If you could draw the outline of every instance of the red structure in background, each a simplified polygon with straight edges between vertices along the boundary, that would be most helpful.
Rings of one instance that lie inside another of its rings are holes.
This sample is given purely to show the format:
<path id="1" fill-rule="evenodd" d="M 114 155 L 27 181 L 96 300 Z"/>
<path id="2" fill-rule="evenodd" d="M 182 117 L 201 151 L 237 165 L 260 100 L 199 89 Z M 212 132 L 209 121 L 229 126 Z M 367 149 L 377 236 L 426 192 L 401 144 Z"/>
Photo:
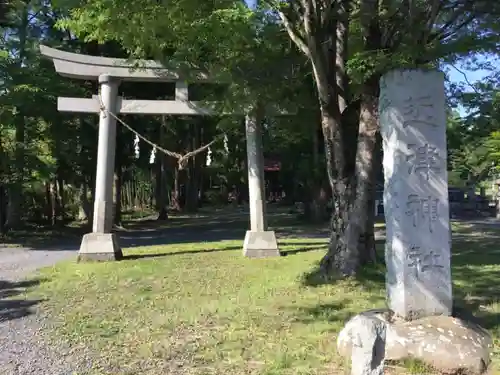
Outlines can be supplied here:
<path id="1" fill-rule="evenodd" d="M 264 164 L 264 171 L 267 172 L 277 172 L 281 170 L 281 162 L 279 161 L 274 160 L 270 159 L 265 159 Z"/>
<path id="2" fill-rule="evenodd" d="M 266 193 L 266 197 L 268 201 L 275 201 L 279 200 L 283 198 L 283 190 L 279 180 L 279 172 L 281 169 L 281 162 L 275 159 L 265 158 L 264 161 L 264 165 Z"/>

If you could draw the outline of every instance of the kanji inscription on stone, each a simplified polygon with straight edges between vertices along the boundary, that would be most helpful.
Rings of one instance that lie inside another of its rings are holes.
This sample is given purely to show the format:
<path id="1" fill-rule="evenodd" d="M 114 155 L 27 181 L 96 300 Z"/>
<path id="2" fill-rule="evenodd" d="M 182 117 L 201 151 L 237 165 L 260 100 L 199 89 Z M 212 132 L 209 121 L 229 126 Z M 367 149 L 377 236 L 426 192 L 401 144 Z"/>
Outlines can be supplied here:
<path id="1" fill-rule="evenodd" d="M 389 72 L 381 78 L 379 102 L 380 129 L 383 140 L 384 194 L 384 213 L 386 225 L 386 258 L 387 272 L 386 281 L 389 307 L 398 315 L 410 320 L 429 315 L 450 315 L 452 310 L 452 289 L 450 265 L 450 227 L 448 193 L 446 126 L 446 100 L 444 86 L 444 74 L 440 72 L 415 69 L 403 69 Z"/>
<path id="2" fill-rule="evenodd" d="M 414 96 L 416 97 L 410 96 L 403 100 L 402 113 L 405 117 L 405 121 L 403 123 L 403 127 L 405 128 L 410 125 L 418 125 L 422 124 L 431 126 L 436 127 L 437 125 L 434 117 L 432 111 L 434 104 L 432 101 L 432 96 L 426 95 Z"/>
<path id="3" fill-rule="evenodd" d="M 435 269 L 443 269 L 444 267 L 441 260 L 441 254 L 434 249 L 425 249 L 420 246 L 416 245 L 411 245 L 408 251 L 408 267 L 414 268 L 417 272 L 417 274 Z"/>
<path id="4" fill-rule="evenodd" d="M 424 144 L 423 146 L 417 146 L 412 144 L 407 147 L 410 149 L 410 153 L 406 159 L 409 164 L 408 172 L 409 174 L 416 173 L 422 174 L 429 181 L 429 175 L 431 171 L 435 172 L 439 172 L 441 169 L 441 162 L 439 154 L 437 148 L 428 144 Z"/>
<path id="5" fill-rule="evenodd" d="M 428 225 L 429 230 L 432 234 L 434 222 L 438 220 L 439 216 L 438 211 L 438 206 L 439 200 L 430 196 L 426 197 L 421 197 L 417 194 L 409 194 L 406 204 L 406 215 L 412 218 L 414 228 L 420 228 L 424 224 Z"/>

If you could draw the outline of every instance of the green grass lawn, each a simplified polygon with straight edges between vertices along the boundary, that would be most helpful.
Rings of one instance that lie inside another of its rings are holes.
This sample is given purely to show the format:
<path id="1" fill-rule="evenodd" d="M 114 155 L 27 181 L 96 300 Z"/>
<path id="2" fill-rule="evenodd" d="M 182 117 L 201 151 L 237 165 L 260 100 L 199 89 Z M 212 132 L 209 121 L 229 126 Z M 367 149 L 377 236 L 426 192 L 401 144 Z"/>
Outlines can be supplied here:
<path id="1" fill-rule="evenodd" d="M 221 375 L 345 374 L 346 366 L 336 353 L 336 336 L 348 318 L 359 311 L 384 306 L 385 295 L 382 269 L 372 270 L 356 280 L 343 281 L 328 285 L 309 286 L 304 284 L 304 275 L 314 269 L 327 244 L 322 240 L 298 239 L 281 241 L 281 248 L 289 255 L 272 259 L 246 259 L 241 256 L 241 241 L 230 241 L 142 248 L 125 252 L 135 257 L 119 262 L 83 264 L 68 262 L 43 270 L 40 276 L 44 281 L 30 291 L 30 295 L 45 298 L 41 308 L 52 316 L 51 338 L 55 340 L 68 340 L 75 348 L 88 347 L 95 357 L 93 374 L 141 374 L 148 375 L 179 374 L 194 375 L 217 374 Z M 453 273 L 457 306 L 472 310 L 496 338 L 500 337 L 499 324 L 500 232 L 460 225 L 454 242 Z M 500 373 L 499 348 L 496 340 L 494 374 Z"/>

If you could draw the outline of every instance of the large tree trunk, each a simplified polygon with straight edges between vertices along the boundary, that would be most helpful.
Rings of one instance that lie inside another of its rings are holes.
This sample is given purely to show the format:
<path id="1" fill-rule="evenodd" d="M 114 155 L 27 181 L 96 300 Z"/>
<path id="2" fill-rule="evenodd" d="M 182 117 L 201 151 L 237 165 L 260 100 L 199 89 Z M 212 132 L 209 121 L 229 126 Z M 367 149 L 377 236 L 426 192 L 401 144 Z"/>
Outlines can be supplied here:
<path id="1" fill-rule="evenodd" d="M 364 244 L 364 247 L 360 247 L 359 251 L 360 255 L 360 264 L 361 266 L 372 263 L 376 263 L 377 260 L 376 255 L 375 227 L 375 200 L 374 193 L 370 193 L 368 200 L 367 207 L 367 213 L 365 221 L 365 230 L 363 235 L 362 233 L 363 239 L 359 244 Z"/>
<path id="2" fill-rule="evenodd" d="M 344 211 L 338 211 L 334 218 L 332 227 L 338 231 L 335 244 L 332 238 L 328 252 L 320 265 L 328 271 L 335 271 L 343 276 L 354 275 L 362 262 L 375 260 L 373 231 L 372 227 L 366 232 L 367 224 L 372 225 L 366 218 L 374 212 L 367 213 L 369 209 L 373 210 L 369 203 L 374 194 L 375 166 L 377 161 L 375 155 L 378 126 L 378 76 L 374 75 L 367 80 L 363 86 L 358 131 L 354 175 L 348 172 L 349 160 L 347 152 L 344 156 L 344 180 L 351 183 L 341 183 L 340 188 L 345 190 L 334 189 L 338 206 L 342 207 Z M 380 47 L 381 35 L 377 19 L 373 19 L 373 14 L 377 14 L 378 0 L 362 0 L 362 26 L 364 34 L 365 50 L 370 51 Z M 341 41 L 340 36 L 347 37 L 347 28 L 337 26 L 337 46 Z M 344 19 L 342 15 L 348 14 L 348 10 L 340 10 L 340 20 Z M 337 81 L 340 82 L 339 76 L 340 72 L 337 72 Z M 337 59 L 340 54 L 337 50 Z M 343 139 L 345 145 L 347 139 Z M 340 21 L 339 26 L 344 22 Z M 349 180 L 346 176 L 350 176 Z"/>
<path id="3" fill-rule="evenodd" d="M 349 0 L 342 0 L 337 13 L 338 19 L 334 25 L 333 30 L 329 30 L 332 34 L 327 39 L 328 43 L 324 43 L 320 46 L 314 39 L 309 41 L 313 71 L 319 98 L 328 178 L 332 191 L 333 205 L 330 242 L 327 253 L 320 262 L 320 269 L 325 274 L 353 275 L 358 267 L 358 260 L 357 247 L 347 246 L 352 242 L 347 231 L 352 192 L 352 172 L 348 171 L 349 161 L 346 157 L 345 136 L 343 126 L 341 122 L 342 112 L 346 109 L 347 101 L 347 84 L 345 66 L 347 55 L 347 39 L 349 16 Z M 325 53 L 325 45 L 329 47 Z"/>
<path id="4" fill-rule="evenodd" d="M 340 127 L 340 122 L 336 107 L 332 111 L 327 107 L 322 110 L 322 121 L 325 144 L 326 161 L 329 181 L 332 191 L 333 207 L 330 228 L 331 232 L 329 245 L 327 253 L 322 259 L 320 263 L 320 268 L 324 274 L 332 274 L 349 275 L 354 274 L 357 268 L 357 254 L 351 252 L 352 249 L 346 246 L 345 234 L 349 217 L 348 214 L 350 208 L 351 182 L 349 178 L 345 174 L 345 166 L 342 133 Z"/>
<path id="5" fill-rule="evenodd" d="M 355 177 L 352 181 L 352 185 L 348 186 L 347 192 L 342 195 L 337 191 L 343 211 L 337 219 L 337 224 L 336 249 L 330 248 L 329 253 L 334 259 L 335 270 L 344 276 L 353 275 L 357 272 L 362 258 L 368 258 L 374 261 L 374 253 L 364 254 L 369 247 L 367 240 L 372 241 L 365 234 L 369 206 L 369 201 L 372 197 L 374 189 L 373 184 L 374 180 L 376 135 L 378 127 L 378 115 L 377 111 L 378 101 L 377 96 L 372 92 L 364 92 L 362 97 L 358 139 L 355 168 Z"/>
<path id="6" fill-rule="evenodd" d="M 360 138 L 364 122 L 365 140 L 368 142 L 366 151 L 371 154 L 369 160 L 365 160 L 367 177 L 369 181 L 367 203 L 366 220 L 364 221 L 363 234 L 359 245 L 360 259 L 361 263 L 364 264 L 376 261 L 376 257 L 374 233 L 374 205 L 376 181 L 378 169 L 381 161 L 379 157 L 380 153 L 381 143 L 380 139 L 377 135 L 379 127 L 378 107 L 379 85 L 379 75 L 375 74 L 367 79 L 363 87 L 361 116 L 360 117 Z M 379 18 L 373 16 L 378 13 L 379 4 L 379 0 L 362 0 L 360 6 L 360 16 L 362 30 L 364 38 L 364 47 L 365 51 L 375 51 L 381 48 L 382 33 L 380 27 Z"/>
<path id="7" fill-rule="evenodd" d="M 362 266 L 370 263 L 376 263 L 377 260 L 375 234 L 375 223 L 376 217 L 375 213 L 377 177 L 381 167 L 381 138 L 377 136 L 373 160 L 374 164 L 372 174 L 372 180 L 371 184 L 372 188 L 368 201 L 368 205 L 366 218 L 364 238 L 364 247 L 360 247 L 360 262 Z M 377 121 L 378 123 L 378 116 Z"/>
<path id="8" fill-rule="evenodd" d="M 378 87 L 375 82 L 375 88 L 368 88 L 362 97 L 358 141 L 356 160 L 356 185 L 355 196 L 350 213 L 348 246 L 356 247 L 360 265 L 372 262 L 375 262 L 374 223 L 374 203 L 375 185 L 376 151 L 378 124 Z"/>
<path id="9" fill-rule="evenodd" d="M 371 192 L 373 157 L 377 127 L 377 95 L 373 95 L 371 81 L 363 95 L 355 158 L 349 150 L 346 125 L 341 122 L 343 113 L 348 103 L 348 87 L 346 75 L 347 47 L 351 0 L 339 0 L 334 7 L 328 7 L 318 12 L 314 2 L 302 2 L 303 8 L 294 14 L 299 17 L 301 23 L 299 33 L 290 25 L 294 22 L 283 12 L 279 13 L 291 38 L 309 58 L 311 62 L 319 100 L 328 178 L 332 191 L 334 205 L 331 223 L 331 237 L 328 251 L 320 264 L 321 271 L 327 274 L 335 273 L 344 276 L 355 275 L 359 266 L 359 254 L 360 242 L 364 242 L 363 236 L 366 225 L 365 219 Z M 377 24 L 365 17 L 362 24 L 365 40 L 365 50 L 373 49 L 377 29 L 372 26 Z M 364 12 L 369 8 L 372 16 L 377 13 L 378 0 L 363 0 Z"/>

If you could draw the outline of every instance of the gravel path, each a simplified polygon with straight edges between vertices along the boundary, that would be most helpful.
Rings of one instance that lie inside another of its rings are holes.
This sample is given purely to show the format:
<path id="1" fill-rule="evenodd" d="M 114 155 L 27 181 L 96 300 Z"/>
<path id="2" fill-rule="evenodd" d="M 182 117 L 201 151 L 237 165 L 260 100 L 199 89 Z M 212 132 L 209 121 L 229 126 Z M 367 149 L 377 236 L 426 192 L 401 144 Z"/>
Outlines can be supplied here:
<path id="1" fill-rule="evenodd" d="M 0 363 L 1 373 L 5 375 L 35 375 L 70 375 L 74 373 L 82 374 L 77 363 L 83 363 L 81 359 L 77 362 L 73 354 L 64 348 L 52 348 L 43 340 L 44 317 L 36 313 L 36 306 L 39 301 L 27 300 L 23 297 L 24 290 L 37 281 L 25 279 L 36 269 L 54 264 L 62 260 L 76 256 L 75 250 L 35 250 L 24 248 L 0 248 Z"/>

